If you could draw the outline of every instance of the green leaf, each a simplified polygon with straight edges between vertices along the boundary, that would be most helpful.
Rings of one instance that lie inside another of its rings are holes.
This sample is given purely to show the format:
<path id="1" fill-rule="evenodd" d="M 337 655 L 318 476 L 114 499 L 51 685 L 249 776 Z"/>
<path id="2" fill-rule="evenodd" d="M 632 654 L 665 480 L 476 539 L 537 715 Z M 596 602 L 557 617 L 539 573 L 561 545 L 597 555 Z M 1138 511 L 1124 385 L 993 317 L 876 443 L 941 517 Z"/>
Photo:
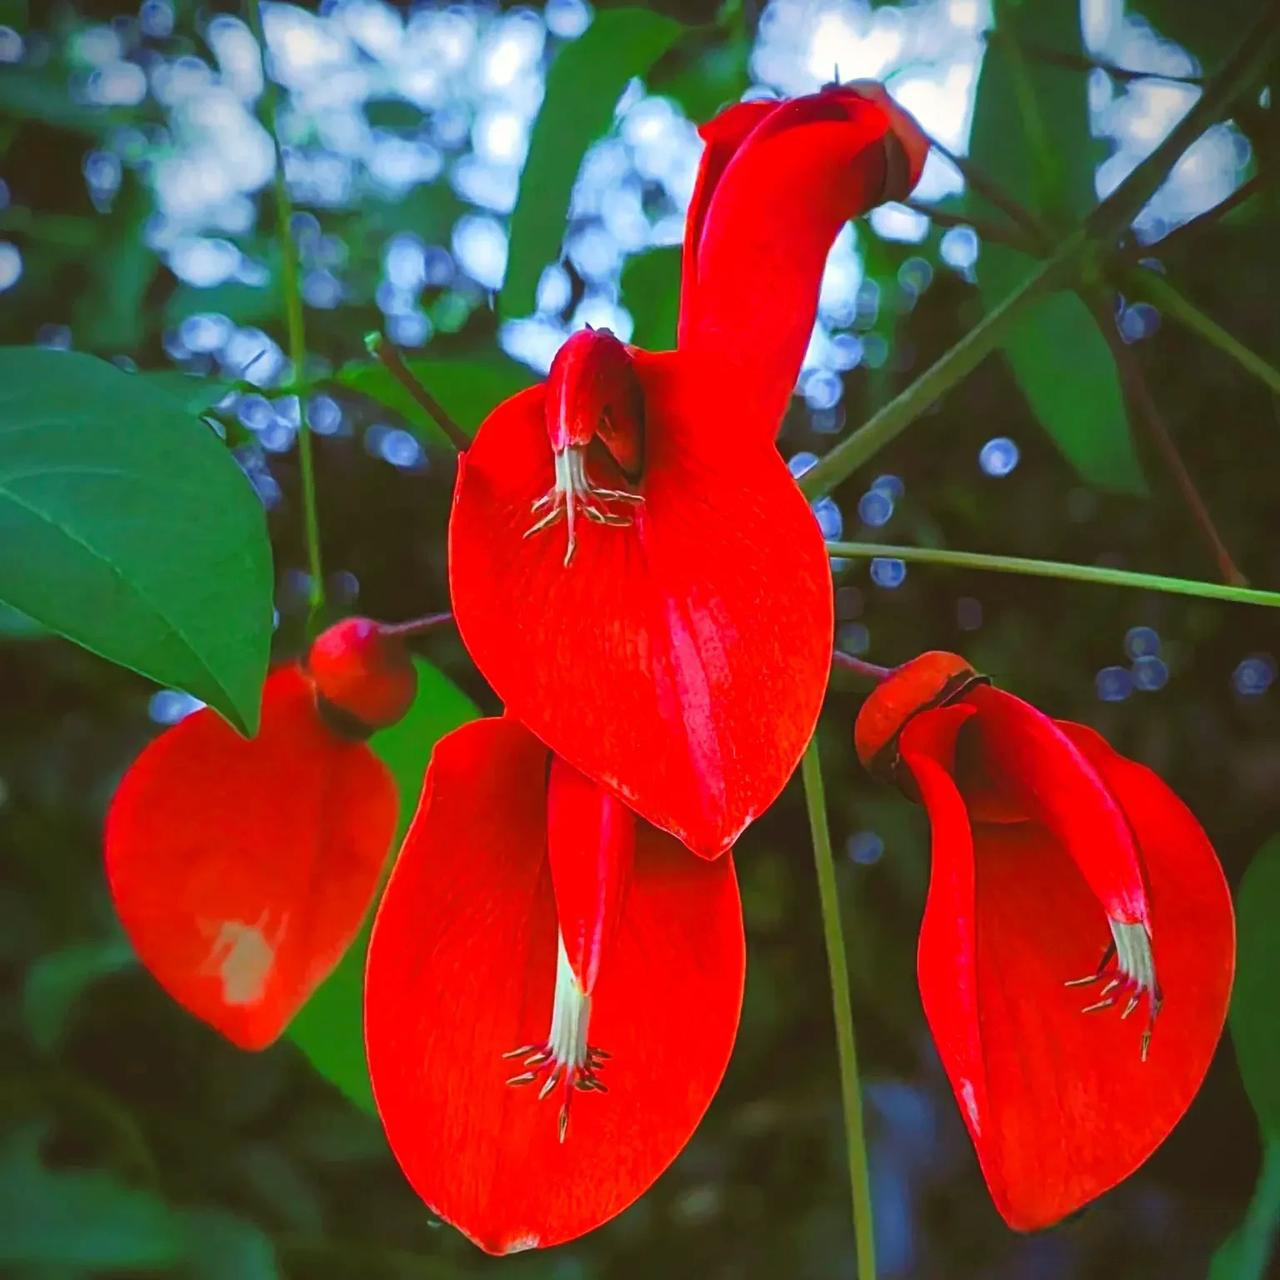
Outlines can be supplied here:
<path id="1" fill-rule="evenodd" d="M 626 259 L 621 276 L 621 296 L 623 304 L 634 318 L 634 329 L 631 340 L 638 346 L 650 350 L 667 350 L 675 347 L 679 305 L 681 250 L 678 245 L 653 249 Z"/>
<path id="2" fill-rule="evenodd" d="M 1275 1250 L 1277 1233 L 1280 1228 L 1280 1139 L 1273 1138 L 1264 1142 L 1262 1163 L 1256 1185 L 1244 1219 L 1213 1255 L 1208 1280 L 1264 1280 L 1269 1275 L 1268 1264 Z"/>
<path id="3" fill-rule="evenodd" d="M 235 387 L 229 381 L 190 375 L 178 370 L 141 371 L 135 375 L 151 387 L 162 391 L 176 400 L 188 413 L 200 415 L 213 408 Z"/>
<path id="4" fill-rule="evenodd" d="M 979 82 L 970 149 L 973 164 L 1021 202 L 1030 202 L 1048 222 L 1066 225 L 1094 205 L 1093 173 L 1099 147 L 1090 135 L 1085 74 L 1025 56 L 1029 43 L 1083 56 L 1078 0 L 1039 0 L 1034 4 L 999 4 L 997 29 L 985 53 Z M 1082 478 L 1099 489 L 1129 493 L 1144 493 L 1146 485 L 1132 439 L 1119 377 L 1109 349 L 1085 304 L 1072 293 L 1058 293 L 1045 298 L 1024 319 L 1002 348 L 1017 382 L 1036 417 Z M 978 265 L 978 290 L 988 310 L 1002 302 L 1038 268 L 1037 262 L 1003 246 L 984 243 Z M 977 212 L 1004 219 L 971 190 L 965 202 Z"/>
<path id="5" fill-rule="evenodd" d="M 255 732 L 272 624 L 272 564 L 263 511 L 247 480 L 213 433 L 165 393 L 93 356 L 41 349 L 3 348 L 0 352 L 0 546 L 0 600 L 98 654 L 165 685 L 180 687 L 212 705 L 242 732 Z"/>
<path id="6" fill-rule="evenodd" d="M 273 1245 L 268 1235 L 253 1222 L 220 1209 L 201 1208 L 185 1211 L 181 1216 L 187 1244 L 186 1269 L 183 1274 L 191 1280 L 276 1280 L 279 1274 Z"/>
<path id="7" fill-rule="evenodd" d="M 151 194 L 140 178 L 128 172 L 109 217 L 102 221 L 97 250 L 87 256 L 87 282 L 75 299 L 72 324 L 79 346 L 87 350 L 111 353 L 132 351 L 141 346 L 146 330 L 146 311 L 142 302 L 149 286 L 159 270 L 159 261 L 145 240 L 143 227 L 153 208 Z"/>
<path id="8" fill-rule="evenodd" d="M 674 42 L 683 28 L 676 21 L 641 7 L 599 11 L 585 34 L 559 51 L 548 72 L 544 100 L 532 132 L 529 153 L 521 177 L 518 201 L 511 220 L 508 263 L 498 311 L 505 317 L 528 315 L 534 310 L 536 286 L 545 267 L 559 257 L 573 184 L 587 148 L 607 130 L 623 90 L 634 76 L 643 75 Z"/>
<path id="9" fill-rule="evenodd" d="M 749 67 L 751 41 L 743 31 L 725 33 L 717 28 L 704 32 L 691 32 L 656 66 L 648 84 L 653 93 L 670 98 L 679 104 L 689 119 L 698 123 L 705 122 L 726 106 L 738 101 L 751 83 Z"/>
<path id="10" fill-rule="evenodd" d="M 0 640 L 32 639 L 46 635 L 46 629 L 33 619 L 17 610 L 5 605 L 0 605 Z"/>
<path id="11" fill-rule="evenodd" d="M 363 1046 L 363 979 L 370 926 L 368 922 L 337 967 L 294 1019 L 287 1032 L 319 1072 L 351 1100 L 372 1114 L 374 1107 Z M 408 713 L 400 722 L 371 736 L 370 745 L 395 778 L 400 801 L 400 821 L 396 841 L 397 848 L 416 810 L 424 773 L 436 740 L 480 714 L 470 699 L 436 668 L 422 660 L 415 660 L 419 681 L 417 695 Z"/>
<path id="12" fill-rule="evenodd" d="M 8 66 L 0 77 L 0 118 L 34 121 L 93 139 L 103 137 L 128 120 L 128 114 L 118 109 L 87 106 L 76 103 L 68 93 L 67 71 L 59 66 L 38 70 Z"/>
<path id="13" fill-rule="evenodd" d="M 60 1041 L 73 1008 L 84 991 L 96 981 L 120 971 L 134 963 L 133 950 L 122 937 L 107 940 L 74 944 L 36 959 L 28 971 L 23 990 L 23 1011 L 27 1029 L 32 1041 L 41 1052 L 50 1053 Z"/>
<path id="14" fill-rule="evenodd" d="M 1231 51 L 1251 20 L 1261 12 L 1263 5 L 1257 0 L 1216 0 L 1212 3 L 1190 3 L 1186 0 L 1132 0 L 1128 8 L 1147 18 L 1160 33 L 1178 42 L 1197 58 L 1206 71 L 1215 71 L 1220 61 Z"/>
<path id="15" fill-rule="evenodd" d="M 436 398 L 463 429 L 473 433 L 490 411 L 503 400 L 536 382 L 536 375 L 527 367 L 498 354 L 465 358 L 423 358 L 406 360 L 407 367 Z M 334 380 L 340 385 L 365 395 L 397 413 L 419 433 L 436 442 L 444 441 L 444 437 L 430 417 L 382 364 L 376 361 L 351 362 L 340 370 Z"/>
<path id="16" fill-rule="evenodd" d="M 104 1171 L 50 1171 L 41 1160 L 42 1127 L 35 1123 L 10 1134 L 0 1147 L 0 1203 L 5 1207 L 0 1228 L 0 1266 L 84 1266 L 96 1275 L 124 1271 L 165 1269 L 181 1261 L 185 1249 L 182 1229 L 167 1205 L 153 1195 L 130 1187 Z"/>
<path id="17" fill-rule="evenodd" d="M 1267 842 L 1252 860 L 1237 891 L 1237 968 L 1230 1013 L 1230 1025 L 1242 1078 L 1266 1138 L 1280 1142 L 1280 1020 L 1276 1013 L 1276 993 L 1280 988 L 1280 885 L 1280 835 Z"/>

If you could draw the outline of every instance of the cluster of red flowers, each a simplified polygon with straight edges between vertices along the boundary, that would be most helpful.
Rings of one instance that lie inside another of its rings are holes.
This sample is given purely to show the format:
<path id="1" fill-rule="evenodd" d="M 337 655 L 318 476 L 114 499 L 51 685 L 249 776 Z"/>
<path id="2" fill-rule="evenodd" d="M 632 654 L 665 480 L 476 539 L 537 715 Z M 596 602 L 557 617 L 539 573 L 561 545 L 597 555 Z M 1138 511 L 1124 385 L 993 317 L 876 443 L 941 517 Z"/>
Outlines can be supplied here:
<path id="1" fill-rule="evenodd" d="M 395 1156 L 424 1201 L 483 1248 L 498 1253 L 569 1240 L 621 1211 L 657 1178 L 689 1139 L 721 1081 L 738 1027 L 746 957 L 731 845 L 788 782 L 815 728 L 832 660 L 832 585 L 820 531 L 773 442 L 809 340 L 826 253 L 844 221 L 913 188 L 928 145 L 878 85 L 853 85 L 790 101 L 741 103 L 712 120 L 688 218 L 677 350 L 650 354 L 588 329 L 565 342 L 546 382 L 499 405 L 460 460 L 449 534 L 450 588 L 459 634 L 507 713 L 466 725 L 436 744 L 418 809 L 378 908 L 366 973 L 366 1048 L 376 1102 Z M 1232 907 L 1213 851 L 1190 813 L 1160 781 L 1079 726 L 1057 723 L 984 682 L 952 655 L 929 654 L 895 671 L 865 703 L 855 730 L 860 757 L 927 806 L 933 825 L 933 876 L 920 937 L 919 978 L 926 1014 L 997 1207 L 1015 1228 L 1051 1224 L 1124 1177 L 1156 1147 L 1191 1102 L 1222 1028 L 1233 965 Z M 402 715 L 413 697 L 413 669 L 395 629 L 351 619 L 320 635 L 306 660 L 268 678 L 260 736 L 246 742 L 206 710 L 161 735 L 126 774 L 107 818 L 106 862 L 117 909 L 143 961 L 180 1003 L 246 1049 L 270 1044 L 342 955 L 375 895 L 397 820 L 394 786 L 362 738 Z"/>

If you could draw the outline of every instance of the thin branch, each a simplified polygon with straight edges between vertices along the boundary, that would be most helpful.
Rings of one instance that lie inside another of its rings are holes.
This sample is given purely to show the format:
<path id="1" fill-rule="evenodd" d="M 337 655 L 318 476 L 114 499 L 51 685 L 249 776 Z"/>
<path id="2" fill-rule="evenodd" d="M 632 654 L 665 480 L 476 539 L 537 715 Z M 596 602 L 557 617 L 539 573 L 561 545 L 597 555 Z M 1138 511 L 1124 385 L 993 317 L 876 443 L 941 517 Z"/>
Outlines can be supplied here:
<path id="1" fill-rule="evenodd" d="M 940 226 L 949 227 L 968 227 L 975 231 L 983 241 L 1006 245 L 1029 255 L 1036 255 L 1040 246 L 1016 226 L 952 211 L 945 210 L 928 203 L 909 199 L 903 202 L 907 208 L 928 217 Z"/>
<path id="2" fill-rule="evenodd" d="M 305 539 L 310 577 L 308 631 L 314 632 L 318 618 L 325 605 L 325 596 L 311 433 L 308 425 L 305 386 L 306 341 L 299 280 L 298 257 L 292 229 L 292 208 L 285 176 L 284 155 L 278 128 L 278 93 L 268 65 L 268 53 L 258 0 L 245 0 L 249 24 L 258 46 L 263 75 L 262 111 L 265 125 L 272 141 L 274 157 L 273 188 L 276 211 L 277 233 L 282 255 L 281 282 L 286 308 L 286 321 L 293 380 L 298 388 L 299 411 L 298 448 Z"/>
<path id="3" fill-rule="evenodd" d="M 846 1150 L 850 1176 L 857 1280 L 876 1280 L 873 1214 L 860 1082 L 844 935 L 816 734 L 808 745 L 802 758 L 801 770 L 815 862 L 837 1044 Z"/>
<path id="4" fill-rule="evenodd" d="M 1105 300 L 1095 295 L 1086 299 L 1100 332 L 1110 349 L 1133 420 L 1147 433 L 1174 481 L 1194 522 L 1208 545 L 1221 576 L 1227 584 L 1247 586 L 1247 579 L 1234 562 L 1190 473 L 1150 389 L 1140 363 L 1118 333 Z"/>
<path id="5" fill-rule="evenodd" d="M 1023 48 L 1029 57 L 1048 64 L 1085 72 L 1101 70 L 1114 79 L 1125 83 L 1146 79 L 1155 79 L 1196 86 L 1203 84 L 1203 77 L 1192 75 L 1178 75 L 1157 71 L 1121 67 L 1109 62 L 1073 53 L 1053 49 L 1030 42 L 1023 42 Z"/>
<path id="6" fill-rule="evenodd" d="M 1030 558 L 911 546 L 837 541 L 825 543 L 828 555 L 833 558 L 893 558 L 907 562 L 981 571 L 987 571 L 1155 591 L 1199 598 L 1280 608 L 1280 592 L 1109 568 Z"/>
<path id="7" fill-rule="evenodd" d="M 1155 306 L 1165 314 L 1231 357 L 1244 369 L 1264 383 L 1274 395 L 1280 395 L 1280 371 L 1260 355 L 1247 346 L 1181 294 L 1165 277 L 1154 271 L 1136 267 L 1126 272 L 1121 277 L 1125 290 Z"/>
<path id="8" fill-rule="evenodd" d="M 1273 172 L 1269 170 L 1257 173 L 1221 202 L 1184 223 L 1154 243 L 1133 247 L 1132 256 L 1138 258 L 1167 254 L 1171 249 L 1180 247 L 1220 221 L 1223 217 L 1261 192 L 1273 178 Z"/>
<path id="9" fill-rule="evenodd" d="M 413 398 L 433 419 L 459 454 L 465 453 L 471 443 L 470 438 L 434 397 L 427 390 L 408 368 L 395 347 L 380 334 L 371 333 L 365 339 L 367 350 L 380 361 Z"/>
<path id="10" fill-rule="evenodd" d="M 382 635 L 404 638 L 410 638 L 422 635 L 431 631 L 453 623 L 453 615 L 450 611 L 428 615 L 394 624 L 380 624 L 379 630 Z"/>
<path id="11" fill-rule="evenodd" d="M 871 663 L 837 649 L 833 653 L 833 668 L 845 670 L 855 675 L 879 682 L 889 677 L 894 669 Z"/>
<path id="12" fill-rule="evenodd" d="M 1004 214 L 1036 244 L 1043 248 L 1052 243 L 1052 233 L 1037 214 L 1014 198 L 967 157 L 957 154 L 940 142 L 931 138 L 930 146 L 959 170 L 967 186 Z"/>

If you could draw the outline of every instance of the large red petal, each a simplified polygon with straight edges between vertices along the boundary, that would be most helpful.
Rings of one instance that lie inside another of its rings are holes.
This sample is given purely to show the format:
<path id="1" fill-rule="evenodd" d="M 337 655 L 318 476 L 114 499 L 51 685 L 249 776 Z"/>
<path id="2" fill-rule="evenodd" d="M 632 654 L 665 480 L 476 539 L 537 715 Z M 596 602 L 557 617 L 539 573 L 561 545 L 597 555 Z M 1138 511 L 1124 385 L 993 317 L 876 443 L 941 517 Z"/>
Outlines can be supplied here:
<path id="1" fill-rule="evenodd" d="M 392 777 L 366 746 L 337 737 L 318 717 L 310 684 L 295 666 L 274 671 L 266 681 L 260 734 L 247 742 L 209 709 L 198 712 L 153 740 L 127 772 L 110 805 L 105 828 L 106 869 L 116 910 L 142 962 L 179 1003 L 244 1049 L 259 1049 L 273 1041 L 350 945 L 371 902 L 395 831 L 398 802 Z"/>
<path id="2" fill-rule="evenodd" d="M 1027 814 L 1052 831 L 1074 860 L 1106 912 L 1118 922 L 1150 924 L 1148 902 L 1139 855 L 1126 816 L 1089 760 L 1051 718 L 1020 698 L 990 686 L 978 685 L 966 692 L 964 701 L 978 710 L 973 741 L 985 771 L 999 789 L 1014 797 Z"/>
<path id="3" fill-rule="evenodd" d="M 557 1138 L 557 1101 L 504 1083 L 521 1066 L 501 1056 L 518 1046 L 539 1042 L 548 1034 L 556 959 L 556 916 L 546 852 L 546 750 L 520 724 L 505 718 L 466 725 L 437 744 L 419 809 L 377 915 L 367 969 L 366 1037 L 375 1096 L 393 1151 L 416 1190 L 435 1211 L 492 1254 L 555 1244 L 580 1235 L 623 1210 L 655 1180 L 687 1142 L 720 1082 L 736 1032 L 742 992 L 744 953 L 740 907 L 731 858 L 709 864 L 692 858 L 670 838 L 642 825 L 619 927 L 601 969 L 593 1000 L 589 1039 L 612 1054 L 599 1073 L 609 1092 L 577 1094 L 563 1144 Z"/>
<path id="4" fill-rule="evenodd" d="M 1027 1230 L 1050 1225 L 1118 1183 L 1148 1158 L 1182 1116 L 1200 1086 L 1223 1026 L 1230 987 L 1233 943 L 1230 902 L 1215 855 L 1192 815 L 1157 777 L 1068 729 L 1112 787 L 1141 844 L 1150 882 L 1155 958 L 1165 998 L 1145 1063 L 1140 1056 L 1141 1020 L 1122 1021 L 1116 1009 L 1084 1014 L 1092 988 L 1065 987 L 1064 981 L 1092 973 L 1109 937 L 1097 898 L 1056 837 L 1040 823 L 976 824 L 970 834 L 959 792 L 950 778 L 957 708 L 919 715 L 905 728 L 900 745 L 931 815 L 934 867 L 920 941 L 919 978 L 924 1007 L 996 1206 L 1012 1227 Z"/>
<path id="5" fill-rule="evenodd" d="M 889 114 L 877 104 L 847 90 L 831 89 L 777 105 L 735 149 L 699 218 L 696 253 L 686 250 L 679 346 L 722 371 L 724 395 L 749 411 L 732 414 L 737 432 L 755 431 L 772 441 L 795 385 L 812 332 L 826 257 L 842 225 L 883 199 Z"/>
<path id="6" fill-rule="evenodd" d="M 769 443 L 728 445 L 715 425 L 722 406 L 694 363 L 678 354 L 634 355 L 646 393 L 646 464 L 632 526 L 622 528 L 580 523 L 576 555 L 566 567 L 563 523 L 525 537 L 534 519 L 530 508 L 554 483 L 540 388 L 510 398 L 486 420 L 460 464 L 450 528 L 450 583 L 457 624 L 472 658 L 514 716 L 575 767 L 615 792 L 642 816 L 705 856 L 719 855 L 782 790 L 815 726 L 829 672 L 833 627 L 830 573 L 817 523 L 776 452 Z"/>

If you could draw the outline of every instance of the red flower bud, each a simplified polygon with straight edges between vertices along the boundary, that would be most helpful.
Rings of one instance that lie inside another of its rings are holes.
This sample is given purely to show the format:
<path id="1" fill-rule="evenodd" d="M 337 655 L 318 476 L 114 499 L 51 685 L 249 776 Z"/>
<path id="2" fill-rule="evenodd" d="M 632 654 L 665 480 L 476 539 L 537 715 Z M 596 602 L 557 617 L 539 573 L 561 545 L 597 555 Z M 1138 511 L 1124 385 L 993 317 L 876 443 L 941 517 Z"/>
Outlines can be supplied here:
<path id="1" fill-rule="evenodd" d="M 305 663 L 320 698 L 331 707 L 354 719 L 358 726 L 370 731 L 390 725 L 402 718 L 416 695 L 417 674 L 403 639 L 369 618 L 352 617 L 329 628 L 315 640 Z"/>

